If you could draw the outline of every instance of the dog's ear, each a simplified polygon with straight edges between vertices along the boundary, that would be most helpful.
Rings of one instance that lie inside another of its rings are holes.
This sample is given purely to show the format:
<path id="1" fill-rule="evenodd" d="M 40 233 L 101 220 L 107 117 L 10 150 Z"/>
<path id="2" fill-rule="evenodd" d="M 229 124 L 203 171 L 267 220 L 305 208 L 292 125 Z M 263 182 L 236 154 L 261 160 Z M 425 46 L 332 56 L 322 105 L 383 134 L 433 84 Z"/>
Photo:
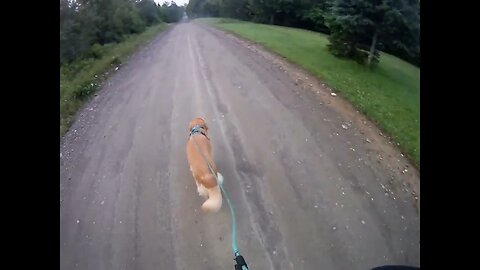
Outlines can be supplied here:
<path id="1" fill-rule="evenodd" d="M 194 125 L 194 121 L 190 121 L 188 125 L 188 130 L 191 131 Z"/>
<path id="2" fill-rule="evenodd" d="M 203 123 L 205 130 L 208 130 L 208 127 L 206 121 L 203 117 L 198 118 L 201 119 Z"/>
<path id="3" fill-rule="evenodd" d="M 208 128 L 205 120 L 203 117 L 198 117 L 197 119 L 201 120 L 203 127 L 204 125 L 205 130 L 209 129 Z"/>

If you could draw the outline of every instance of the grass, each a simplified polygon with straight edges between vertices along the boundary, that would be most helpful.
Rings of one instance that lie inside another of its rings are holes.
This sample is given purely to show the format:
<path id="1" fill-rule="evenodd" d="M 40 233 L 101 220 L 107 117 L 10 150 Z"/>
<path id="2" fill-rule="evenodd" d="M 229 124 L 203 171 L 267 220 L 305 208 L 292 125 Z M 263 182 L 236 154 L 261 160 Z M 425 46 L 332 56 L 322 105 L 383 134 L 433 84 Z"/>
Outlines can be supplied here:
<path id="1" fill-rule="evenodd" d="M 123 42 L 116 44 L 108 44 L 101 46 L 96 46 L 96 57 L 78 60 L 60 67 L 60 138 L 65 134 L 72 123 L 74 116 L 77 111 L 91 96 L 98 88 L 100 84 L 107 76 L 107 72 L 116 66 L 125 62 L 130 54 L 153 39 L 159 33 L 167 28 L 168 24 L 163 23 L 149 27 L 142 33 L 129 36 Z"/>
<path id="2" fill-rule="evenodd" d="M 380 62 L 376 68 L 369 69 L 351 60 L 337 58 L 327 51 L 328 36 L 323 34 L 305 30 L 246 22 L 228 19 L 206 18 L 197 21 L 211 24 L 260 44 L 278 54 L 297 64 L 316 76 L 344 97 L 373 121 L 395 141 L 399 147 L 416 166 L 420 168 L 420 133 L 419 129 L 420 105 L 420 72 L 419 68 L 389 54 L 381 53 Z"/>

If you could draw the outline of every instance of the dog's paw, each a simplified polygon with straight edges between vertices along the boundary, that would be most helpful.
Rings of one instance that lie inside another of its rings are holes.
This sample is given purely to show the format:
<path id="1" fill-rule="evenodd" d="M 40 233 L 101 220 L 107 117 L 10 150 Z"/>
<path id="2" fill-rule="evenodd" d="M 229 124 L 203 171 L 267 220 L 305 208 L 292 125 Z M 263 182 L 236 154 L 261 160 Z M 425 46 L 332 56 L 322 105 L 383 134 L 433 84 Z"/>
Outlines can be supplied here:
<path id="1" fill-rule="evenodd" d="M 223 175 L 218 172 L 217 173 L 217 179 L 218 183 L 216 184 L 222 185 L 224 180 Z"/>

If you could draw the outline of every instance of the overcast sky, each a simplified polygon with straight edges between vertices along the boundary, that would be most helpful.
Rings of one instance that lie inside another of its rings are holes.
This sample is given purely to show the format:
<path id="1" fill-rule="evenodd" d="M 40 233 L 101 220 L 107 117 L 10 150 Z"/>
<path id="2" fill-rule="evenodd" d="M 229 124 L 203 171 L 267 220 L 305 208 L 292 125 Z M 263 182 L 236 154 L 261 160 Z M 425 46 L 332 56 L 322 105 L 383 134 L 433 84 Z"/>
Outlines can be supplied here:
<path id="1" fill-rule="evenodd" d="M 189 2 L 189 0 L 174 0 L 175 3 L 179 6 L 183 5 L 184 4 Z M 164 4 L 162 3 L 166 2 L 170 3 L 172 1 L 170 0 L 167 1 L 163 0 L 153 0 L 157 3 Z"/>

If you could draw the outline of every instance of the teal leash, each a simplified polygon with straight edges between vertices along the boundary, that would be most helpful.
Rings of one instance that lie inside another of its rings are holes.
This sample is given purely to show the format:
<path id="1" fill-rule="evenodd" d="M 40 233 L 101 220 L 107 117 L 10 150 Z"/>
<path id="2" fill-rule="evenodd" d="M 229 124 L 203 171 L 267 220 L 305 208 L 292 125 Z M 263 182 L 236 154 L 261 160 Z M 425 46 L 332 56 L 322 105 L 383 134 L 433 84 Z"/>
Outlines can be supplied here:
<path id="1" fill-rule="evenodd" d="M 237 243 L 236 236 L 236 220 L 234 208 L 227 193 L 224 188 L 222 184 L 218 182 L 217 174 L 216 174 L 211 165 L 200 149 L 196 141 L 192 135 L 195 133 L 200 133 L 196 129 L 196 127 L 193 127 L 190 136 L 194 142 L 196 149 L 202 156 L 204 160 L 205 160 L 210 171 L 214 176 L 226 200 L 230 210 L 232 226 L 232 233 L 231 237 L 232 241 L 231 245 L 235 258 L 234 260 L 238 263 L 235 266 L 235 270 L 248 270 L 248 267 L 244 259 L 240 254 Z"/>
<path id="2" fill-rule="evenodd" d="M 239 252 L 236 239 L 236 217 L 234 209 L 232 204 L 223 186 L 223 184 L 219 184 L 219 186 L 221 190 L 224 195 L 230 210 L 232 225 L 232 249 L 235 256 L 239 255 Z M 218 184 L 218 179 L 217 182 Z"/>

